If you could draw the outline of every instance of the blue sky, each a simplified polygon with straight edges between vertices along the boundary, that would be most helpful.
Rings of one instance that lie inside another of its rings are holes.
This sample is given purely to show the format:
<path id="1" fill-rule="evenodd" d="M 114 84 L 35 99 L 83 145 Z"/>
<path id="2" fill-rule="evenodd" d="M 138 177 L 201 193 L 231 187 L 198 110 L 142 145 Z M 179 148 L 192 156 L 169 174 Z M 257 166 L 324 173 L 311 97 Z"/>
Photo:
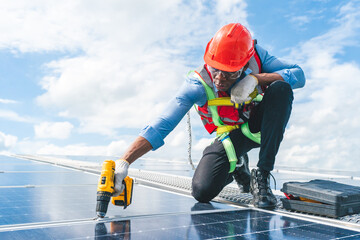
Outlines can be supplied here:
<path id="1" fill-rule="evenodd" d="M 360 150 L 360 129 L 358 107 L 359 98 L 360 54 L 360 1 L 329 1 L 325 0 L 309 1 L 250 1 L 232 0 L 210 1 L 114 1 L 46 1 L 0 1 L 0 109 L 0 153 L 79 155 L 121 155 L 143 127 L 161 113 L 167 102 L 176 92 L 188 71 L 201 65 L 205 46 L 212 36 L 222 25 L 232 22 L 239 22 L 247 26 L 258 43 L 272 54 L 287 61 L 297 63 L 304 69 L 308 81 L 304 89 L 296 90 L 293 111 L 277 160 L 278 165 L 339 169 L 359 170 Z M 186 122 L 182 121 L 176 129 L 167 137 L 165 146 L 147 156 L 182 161 L 187 158 L 187 145 Z M 196 162 L 203 149 L 213 136 L 208 136 L 202 126 L 198 116 L 192 110 L 191 119 L 193 130 L 193 155 Z M 257 162 L 257 150 L 250 152 L 252 165 Z"/>

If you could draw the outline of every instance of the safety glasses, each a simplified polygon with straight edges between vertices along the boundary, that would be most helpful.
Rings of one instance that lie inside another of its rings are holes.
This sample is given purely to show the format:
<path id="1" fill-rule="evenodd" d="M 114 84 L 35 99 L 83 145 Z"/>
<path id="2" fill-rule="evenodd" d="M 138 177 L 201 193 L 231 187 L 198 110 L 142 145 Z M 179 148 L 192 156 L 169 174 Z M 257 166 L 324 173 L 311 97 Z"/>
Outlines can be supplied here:
<path id="1" fill-rule="evenodd" d="M 242 68 L 239 70 L 235 72 L 228 72 L 217 69 L 212 67 L 208 65 L 207 64 L 208 69 L 213 76 L 216 76 L 217 74 L 221 74 L 227 79 L 235 79 L 239 78 L 242 72 L 243 68 Z"/>

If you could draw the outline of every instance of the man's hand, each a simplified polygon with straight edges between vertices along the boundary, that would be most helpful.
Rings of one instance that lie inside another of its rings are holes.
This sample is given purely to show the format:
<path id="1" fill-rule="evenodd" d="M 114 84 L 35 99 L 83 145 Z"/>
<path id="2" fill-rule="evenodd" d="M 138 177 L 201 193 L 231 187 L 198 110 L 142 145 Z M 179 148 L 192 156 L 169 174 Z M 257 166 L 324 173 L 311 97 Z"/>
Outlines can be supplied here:
<path id="1" fill-rule="evenodd" d="M 129 163 L 125 160 L 124 159 L 120 159 L 116 161 L 115 174 L 115 185 L 114 189 L 116 191 L 111 195 L 114 197 L 119 196 L 122 192 L 124 189 L 123 181 L 124 179 L 128 174 Z"/>
<path id="2" fill-rule="evenodd" d="M 253 92 L 255 88 L 258 84 L 258 79 L 253 75 L 247 75 L 247 76 L 234 85 L 231 90 L 231 102 L 241 104 L 252 99 L 248 96 Z"/>

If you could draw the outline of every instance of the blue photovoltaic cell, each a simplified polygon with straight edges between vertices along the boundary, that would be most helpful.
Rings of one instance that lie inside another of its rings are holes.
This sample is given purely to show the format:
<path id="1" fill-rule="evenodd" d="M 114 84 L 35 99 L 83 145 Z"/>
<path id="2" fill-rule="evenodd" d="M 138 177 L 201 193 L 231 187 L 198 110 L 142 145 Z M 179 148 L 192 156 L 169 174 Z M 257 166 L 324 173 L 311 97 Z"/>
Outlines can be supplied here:
<path id="1" fill-rule="evenodd" d="M 21 188 L 0 188 L 0 201 L 2 202 L 0 206 L 0 225 L 18 224 L 42 222 L 66 220 L 79 218 L 92 217 L 94 216 L 96 195 L 96 185 L 89 186 L 73 187 L 75 186 L 61 187 L 57 186 L 49 187 Z"/>
<path id="2" fill-rule="evenodd" d="M 92 220 L 95 216 L 96 194 L 98 176 L 80 171 L 68 170 L 52 165 L 43 165 L 33 161 L 21 160 L 9 157 L 0 157 L 0 171 L 7 170 L 0 175 L 0 209 L 0 239 L 167 239 L 211 239 L 215 238 L 230 239 L 360 239 L 360 232 L 298 219 L 273 213 L 246 208 L 238 210 L 234 207 L 226 204 L 216 203 L 199 203 L 193 198 L 135 184 L 132 204 L 126 209 L 114 206 L 110 203 L 106 218 L 102 221 Z M 175 172 L 182 171 L 182 166 L 174 166 L 170 170 Z M 27 168 L 24 173 L 19 172 L 13 173 L 7 171 L 22 171 L 21 168 Z M 18 187 L 24 185 L 36 185 L 30 188 Z"/>
<path id="3" fill-rule="evenodd" d="M 35 185 L 58 185 L 67 184 L 71 185 L 82 184 L 97 184 L 98 176 L 92 174 L 86 173 L 79 171 L 70 171 L 68 172 L 26 172 L 22 173 L 22 172 L 17 173 L 7 172 L 0 174 L 0 186 L 14 186 Z"/>
<path id="4" fill-rule="evenodd" d="M 96 203 L 96 191 L 97 185 L 91 186 L 64 186 L 25 188 L 0 188 L 0 225 L 19 224 L 53 221 L 59 221 L 92 218 L 96 217 L 95 209 Z M 152 214 L 162 214 L 169 213 L 188 212 L 192 210 L 227 209 L 234 208 L 224 204 L 217 203 L 209 204 L 198 204 L 193 198 L 162 191 L 142 186 L 134 185 L 133 200 L 131 205 L 125 209 L 121 207 L 113 206 L 110 202 L 107 216 L 125 217 Z"/>
<path id="5" fill-rule="evenodd" d="M 320 224 L 250 209 L 225 212 L 169 215 L 163 216 L 146 216 L 142 218 L 125 219 L 120 221 L 105 222 L 99 222 L 95 221 L 81 224 L 70 224 L 67 226 L 63 226 L 43 228 L 38 228 L 27 230 L 20 230 L 13 232 L 0 232 L 0 239 L 39 239 L 45 236 L 50 239 L 134 239 L 198 239 L 228 238 L 241 239 L 325 239 L 343 239 L 348 236 L 360 238 L 360 233 L 355 231 Z"/>

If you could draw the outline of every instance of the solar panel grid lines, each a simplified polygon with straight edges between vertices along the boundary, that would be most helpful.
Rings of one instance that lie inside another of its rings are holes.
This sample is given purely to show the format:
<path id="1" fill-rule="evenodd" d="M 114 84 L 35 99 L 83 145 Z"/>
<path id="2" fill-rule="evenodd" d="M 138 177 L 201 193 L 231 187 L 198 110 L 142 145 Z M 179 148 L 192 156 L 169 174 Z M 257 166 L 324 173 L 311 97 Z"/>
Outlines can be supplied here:
<path id="1" fill-rule="evenodd" d="M 60 169 L 55 173 L 43 172 L 36 167 L 45 166 L 33 161 L 21 162 L 17 158 L 7 158 L 5 162 L 9 162 L 13 159 L 16 165 L 29 164 L 31 173 L 18 172 L 14 173 L 4 173 L 7 177 L 9 174 L 28 175 L 22 181 L 0 187 L 0 202 L 2 199 L 5 205 L 0 205 L 0 239 L 120 239 L 227 239 L 231 238 L 240 239 L 353 239 L 360 236 L 360 230 L 354 229 L 332 222 L 317 221 L 302 215 L 300 217 L 286 212 L 261 210 L 250 207 L 238 207 L 223 202 L 239 201 L 235 198 L 238 193 L 236 189 L 227 188 L 223 193 L 224 198 L 219 197 L 219 202 L 199 203 L 189 195 L 189 182 L 191 178 L 184 176 L 174 176 L 170 174 L 153 173 L 149 175 L 143 171 L 144 177 L 138 176 L 134 189 L 133 202 L 126 210 L 109 204 L 107 218 L 100 221 L 95 220 L 96 186 L 99 175 L 84 173 L 82 164 L 74 164 L 82 171 L 73 171 L 70 166 L 69 171 L 72 177 L 56 165 L 48 165 Z M 181 189 L 185 194 L 174 194 L 172 189 Z M 94 167 L 93 171 L 99 173 L 101 168 Z M 153 186 L 149 187 L 143 184 L 153 182 Z M 0 172 L 3 165 L 0 155 Z M 27 188 L 19 183 L 34 187 Z M 159 189 L 165 186 L 167 190 Z M 243 195 L 250 198 L 252 195 Z M 159 180 L 153 181 L 152 177 Z M 46 184 L 42 184 L 46 178 Z M 42 157 L 43 162 L 47 159 Z"/>

